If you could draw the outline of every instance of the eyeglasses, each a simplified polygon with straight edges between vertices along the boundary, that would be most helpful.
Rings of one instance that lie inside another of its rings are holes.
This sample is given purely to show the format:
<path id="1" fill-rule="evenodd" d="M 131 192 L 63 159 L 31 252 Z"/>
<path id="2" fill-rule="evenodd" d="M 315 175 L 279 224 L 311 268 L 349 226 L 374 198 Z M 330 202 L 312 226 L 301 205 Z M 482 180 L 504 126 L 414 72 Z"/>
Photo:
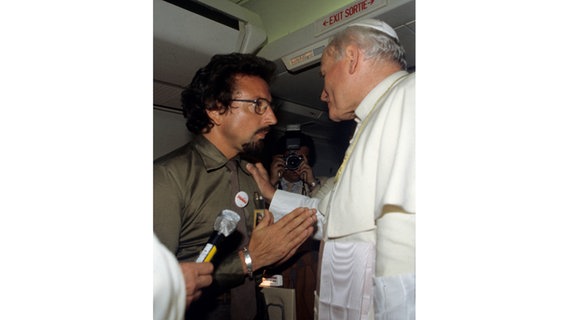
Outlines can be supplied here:
<path id="1" fill-rule="evenodd" d="M 264 98 L 258 98 L 254 100 L 250 99 L 231 99 L 230 101 L 242 102 L 246 102 L 254 104 L 254 111 L 259 115 L 263 115 L 269 107 L 273 110 L 273 108 L 270 101 Z"/>

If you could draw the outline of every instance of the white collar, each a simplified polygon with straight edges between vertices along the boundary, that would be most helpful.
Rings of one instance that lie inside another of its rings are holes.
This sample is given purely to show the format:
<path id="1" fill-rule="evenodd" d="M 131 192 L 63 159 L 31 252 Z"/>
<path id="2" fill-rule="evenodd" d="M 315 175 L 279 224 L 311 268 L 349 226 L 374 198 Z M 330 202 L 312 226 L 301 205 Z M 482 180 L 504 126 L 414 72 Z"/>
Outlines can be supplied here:
<path id="1" fill-rule="evenodd" d="M 361 102 L 355 111 L 356 119 L 363 120 L 368 116 L 378 99 L 390 88 L 392 84 L 402 77 L 409 73 L 406 71 L 402 70 L 394 73 L 390 75 L 374 87 Z"/>

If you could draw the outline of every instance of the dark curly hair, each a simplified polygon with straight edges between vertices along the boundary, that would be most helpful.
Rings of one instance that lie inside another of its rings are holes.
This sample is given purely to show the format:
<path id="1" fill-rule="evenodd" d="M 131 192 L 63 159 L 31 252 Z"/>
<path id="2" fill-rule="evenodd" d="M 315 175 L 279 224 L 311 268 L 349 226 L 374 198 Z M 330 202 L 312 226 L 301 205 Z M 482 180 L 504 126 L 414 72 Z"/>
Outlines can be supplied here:
<path id="1" fill-rule="evenodd" d="M 206 110 L 219 110 L 223 113 L 227 112 L 234 89 L 236 76 L 241 75 L 257 76 L 269 83 L 272 81 L 276 67 L 275 63 L 252 54 L 232 53 L 230 54 L 220 54 L 213 56 L 208 64 L 197 71 L 192 81 L 184 90 L 181 95 L 183 114 L 186 119 L 186 125 L 189 131 L 197 135 L 203 133 L 209 132 L 213 126 L 211 119 L 207 115 Z"/>

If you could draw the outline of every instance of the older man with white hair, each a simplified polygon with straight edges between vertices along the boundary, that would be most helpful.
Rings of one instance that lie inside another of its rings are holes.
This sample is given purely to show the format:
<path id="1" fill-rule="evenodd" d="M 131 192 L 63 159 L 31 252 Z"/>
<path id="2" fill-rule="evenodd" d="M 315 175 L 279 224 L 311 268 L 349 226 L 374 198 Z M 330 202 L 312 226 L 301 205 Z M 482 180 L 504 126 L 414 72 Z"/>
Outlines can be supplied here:
<path id="1" fill-rule="evenodd" d="M 271 201 L 270 210 L 277 216 L 281 216 L 300 206 L 314 207 L 318 209 L 318 231 L 315 237 L 321 237 L 319 284 L 316 296 L 317 319 L 415 319 L 415 75 L 407 72 L 405 54 L 395 31 L 383 21 L 367 19 L 352 24 L 334 36 L 324 51 L 321 63 L 321 72 L 325 84 L 320 98 L 328 104 L 330 119 L 334 121 L 356 120 L 357 126 L 343 162 L 335 177 L 335 187 L 321 200 L 274 189 L 267 180 L 266 170 L 261 166 L 248 166 L 265 197 Z"/>

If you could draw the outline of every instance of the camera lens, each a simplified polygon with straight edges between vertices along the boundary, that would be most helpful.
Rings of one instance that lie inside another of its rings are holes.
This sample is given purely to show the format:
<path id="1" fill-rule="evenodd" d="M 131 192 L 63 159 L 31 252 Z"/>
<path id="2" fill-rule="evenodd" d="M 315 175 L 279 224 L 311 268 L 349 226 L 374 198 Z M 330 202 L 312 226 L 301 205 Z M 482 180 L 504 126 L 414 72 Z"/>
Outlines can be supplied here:
<path id="1" fill-rule="evenodd" d="M 285 165 L 286 169 L 291 170 L 296 170 L 301 164 L 303 160 L 303 158 L 302 157 L 297 155 L 297 154 L 292 153 L 285 157 Z"/>

